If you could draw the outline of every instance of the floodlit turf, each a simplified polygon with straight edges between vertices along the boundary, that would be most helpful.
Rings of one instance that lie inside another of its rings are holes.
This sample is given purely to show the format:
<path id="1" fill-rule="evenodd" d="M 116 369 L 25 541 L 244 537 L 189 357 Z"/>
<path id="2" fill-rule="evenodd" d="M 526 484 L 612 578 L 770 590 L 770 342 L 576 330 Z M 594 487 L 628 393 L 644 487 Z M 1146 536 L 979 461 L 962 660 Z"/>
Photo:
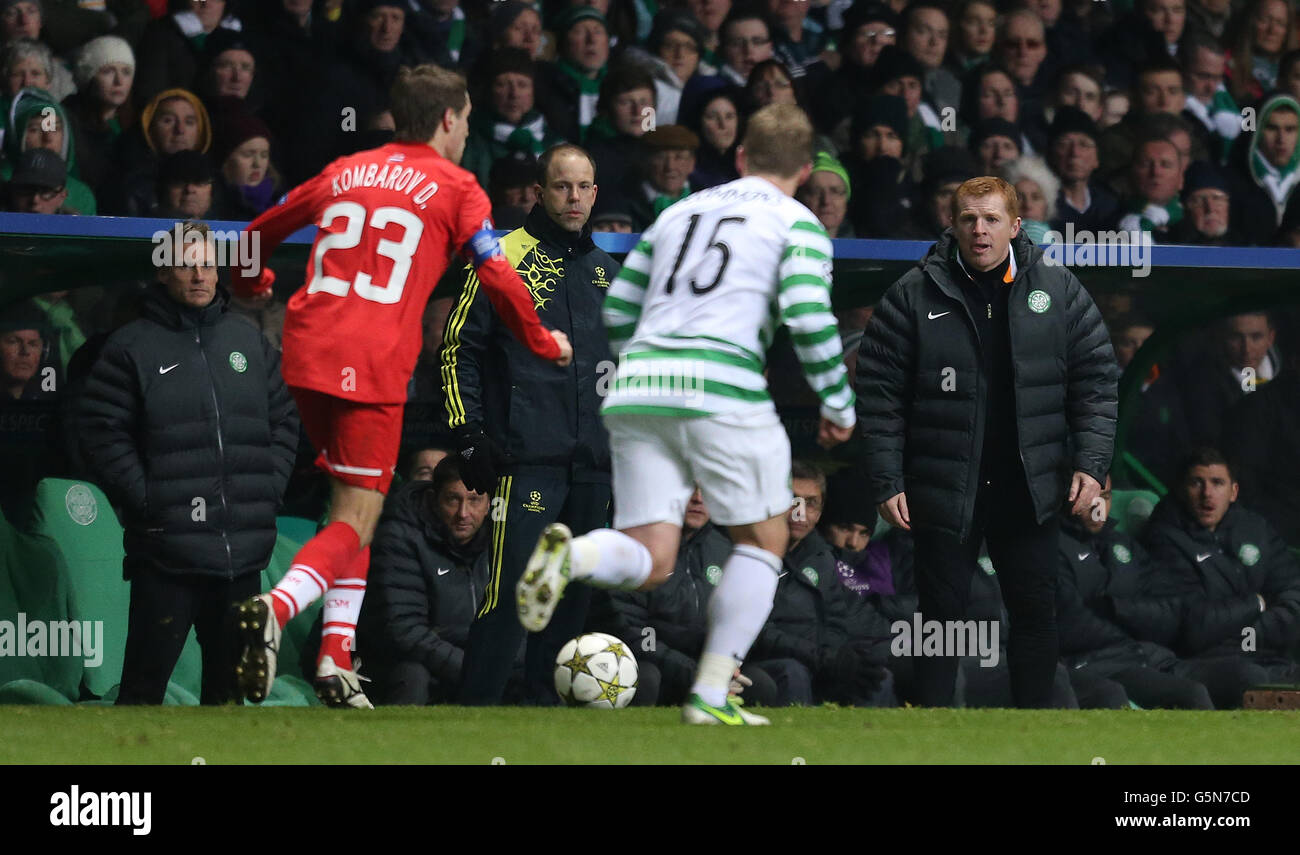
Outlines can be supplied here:
<path id="1" fill-rule="evenodd" d="M 0 707 L 0 763 L 113 764 L 356 763 L 508 763 L 723 763 L 806 764 L 1025 763 L 1086 764 L 1101 756 L 1107 764 L 1300 763 L 1300 712 L 1234 712 L 790 709 L 771 711 L 772 728 L 687 727 L 679 723 L 677 709 L 607 711 L 522 708 L 384 708 L 371 712 L 281 708 L 123 708 L 85 706 L 77 707 Z"/>

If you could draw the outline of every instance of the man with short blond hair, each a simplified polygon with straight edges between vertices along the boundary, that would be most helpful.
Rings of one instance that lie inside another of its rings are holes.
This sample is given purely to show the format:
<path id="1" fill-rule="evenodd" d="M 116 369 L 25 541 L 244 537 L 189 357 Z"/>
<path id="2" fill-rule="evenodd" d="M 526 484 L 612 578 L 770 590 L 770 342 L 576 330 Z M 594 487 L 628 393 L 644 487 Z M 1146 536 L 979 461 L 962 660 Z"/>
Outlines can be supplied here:
<path id="1" fill-rule="evenodd" d="M 1076 511 L 1090 507 L 1110 466 L 1116 418 L 1118 369 L 1102 318 L 1087 291 L 1068 269 L 1047 264 L 1040 249 L 1021 231 L 1016 190 L 1001 178 L 981 177 L 964 182 L 953 196 L 953 223 L 922 261 L 889 289 L 867 326 L 859 351 L 856 385 L 873 498 L 888 523 L 915 532 L 919 608 L 925 620 L 966 620 L 973 569 L 983 540 L 997 569 L 1013 632 L 1008 646 L 1013 698 L 1019 707 L 1050 705 L 1058 645 L 1054 614 L 1057 512 L 1064 500 Z M 917 659 L 918 698 L 926 705 L 951 705 L 958 660 L 947 650 L 944 655 Z"/>

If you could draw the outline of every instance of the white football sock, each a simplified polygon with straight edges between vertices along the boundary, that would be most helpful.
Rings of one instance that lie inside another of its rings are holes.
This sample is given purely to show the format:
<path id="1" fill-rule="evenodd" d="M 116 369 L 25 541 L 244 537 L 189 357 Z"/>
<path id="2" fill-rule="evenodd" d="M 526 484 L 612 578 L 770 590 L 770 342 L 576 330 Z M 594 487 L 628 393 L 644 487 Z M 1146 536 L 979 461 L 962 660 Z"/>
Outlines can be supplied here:
<path id="1" fill-rule="evenodd" d="M 291 619 L 326 593 L 327 586 L 321 574 L 312 567 L 305 564 L 294 564 L 270 592 L 271 596 L 279 600 L 287 610 L 288 619 Z"/>
<path id="2" fill-rule="evenodd" d="M 570 555 L 570 579 L 584 581 L 597 587 L 636 591 L 649 577 L 652 569 L 652 557 L 648 549 L 635 539 L 615 529 L 597 529 L 572 540 Z"/>
<path id="3" fill-rule="evenodd" d="M 699 695 L 705 703 L 719 707 L 726 703 L 730 681 L 738 664 L 744 659 L 760 632 L 772 608 L 782 562 L 778 556 L 754 546 L 741 544 L 735 547 L 723 569 L 722 577 L 708 604 L 709 631 L 691 691 Z"/>
<path id="4" fill-rule="evenodd" d="M 330 637 L 336 636 L 342 651 L 349 653 L 355 649 L 356 628 L 366 590 L 366 580 L 357 578 L 336 579 L 333 586 L 326 592 L 323 610 L 322 640 L 321 657 L 334 651 Z M 353 668 L 348 661 L 338 663 L 340 667 Z"/>

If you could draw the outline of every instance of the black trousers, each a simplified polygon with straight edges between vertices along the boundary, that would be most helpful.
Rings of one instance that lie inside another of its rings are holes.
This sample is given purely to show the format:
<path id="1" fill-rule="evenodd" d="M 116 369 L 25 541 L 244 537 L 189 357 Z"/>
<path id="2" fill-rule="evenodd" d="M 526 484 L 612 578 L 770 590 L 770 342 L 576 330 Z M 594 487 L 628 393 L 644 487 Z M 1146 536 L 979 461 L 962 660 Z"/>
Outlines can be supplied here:
<path id="1" fill-rule="evenodd" d="M 572 482 L 565 476 L 521 470 L 499 479 L 494 497 L 492 517 L 491 578 L 484 603 L 469 633 L 458 700 L 463 705 L 499 705 L 513 665 L 527 634 L 517 618 L 514 589 L 545 527 L 556 521 L 567 524 L 576 536 L 608 524 L 612 494 L 609 484 Z M 558 704 L 553 679 L 554 659 L 565 642 L 582 633 L 592 589 L 577 582 L 568 586 L 548 628 L 526 639 L 524 674 L 527 702 L 544 705 Z"/>
<path id="2" fill-rule="evenodd" d="M 1128 708 L 1130 700 L 1146 710 L 1158 708 L 1210 710 L 1216 708 L 1205 685 L 1192 679 L 1141 666 L 1126 668 L 1116 671 L 1086 666 L 1070 670 L 1070 678 L 1076 692 L 1081 708 L 1095 708 L 1118 709 Z"/>
<path id="3" fill-rule="evenodd" d="M 119 705 L 162 704 L 169 680 L 193 626 L 202 654 L 201 704 L 218 705 L 241 699 L 234 686 L 234 670 L 241 651 L 237 627 L 239 604 L 260 592 L 260 573 L 249 573 L 232 580 L 211 577 L 178 575 L 152 571 L 136 571 L 131 581 L 128 632 L 120 690 L 117 701 Z"/>
<path id="4" fill-rule="evenodd" d="M 374 693 L 371 698 L 377 705 L 409 705 L 420 706 L 455 703 L 459 687 L 457 683 L 439 679 L 420 661 L 400 661 L 373 675 Z M 518 703 L 524 699 L 522 667 L 512 668 L 503 693 L 503 700 L 507 703 Z"/>
<path id="5" fill-rule="evenodd" d="M 1236 709 L 1242 706 L 1244 692 L 1251 687 L 1269 683 L 1292 682 L 1300 680 L 1300 669 L 1292 663 L 1241 656 L 1230 656 L 1180 659 L 1173 670 L 1179 676 L 1198 681 L 1206 687 L 1217 709 Z"/>
<path id="6" fill-rule="evenodd" d="M 983 667 L 977 658 L 968 657 L 962 661 L 958 672 L 957 691 L 954 705 L 972 708 L 1007 708 L 1014 705 L 1009 666 L 1005 660 L 992 667 Z M 1077 697 L 1067 668 L 1058 662 L 1053 672 L 1049 707 L 1057 709 L 1079 709 L 1082 701 Z M 921 658 L 913 658 L 913 662 L 920 662 Z"/>
<path id="7" fill-rule="evenodd" d="M 982 489 L 977 496 L 974 521 L 970 536 L 964 543 L 955 536 L 925 529 L 924 522 L 913 517 L 918 605 L 923 620 L 965 621 L 981 543 L 985 542 L 996 571 L 1009 620 L 1010 637 L 1006 645 L 1013 703 L 1020 708 L 1053 707 L 1053 684 L 1058 655 L 1058 640 L 1055 615 L 1059 521 L 1054 514 L 1046 523 L 1036 524 L 1027 487 L 1014 481 L 1006 490 Z M 952 656 L 919 656 L 914 663 L 917 701 L 926 706 L 952 706 L 959 659 Z"/>

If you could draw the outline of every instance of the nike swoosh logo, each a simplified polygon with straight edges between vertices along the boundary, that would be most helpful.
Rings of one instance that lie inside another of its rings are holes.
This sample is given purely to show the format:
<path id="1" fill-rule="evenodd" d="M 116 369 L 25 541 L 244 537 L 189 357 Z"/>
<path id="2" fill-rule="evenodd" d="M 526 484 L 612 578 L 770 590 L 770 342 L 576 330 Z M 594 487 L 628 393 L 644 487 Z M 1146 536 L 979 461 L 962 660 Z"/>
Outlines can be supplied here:
<path id="1" fill-rule="evenodd" d="M 936 314 L 932 313 L 928 313 L 927 317 L 931 320 L 939 318 L 951 313 L 951 311 L 944 311 L 946 312 Z"/>
<path id="2" fill-rule="evenodd" d="M 178 363 L 166 368 L 159 367 L 159 371 L 160 375 L 165 374 L 178 367 L 179 363 Z"/>
<path id="3" fill-rule="evenodd" d="M 1089 552 L 1078 553 L 1078 560 L 1083 560 L 1087 558 L 1091 553 Z"/>
<path id="4" fill-rule="evenodd" d="M 450 572 L 450 568 L 439 568 L 436 575 L 440 576 L 444 575 Z"/>
<path id="5" fill-rule="evenodd" d="M 1212 553 L 1207 553 L 1203 554 L 1199 554 L 1196 556 L 1196 560 L 1198 563 L 1202 562 L 1210 557 Z"/>

